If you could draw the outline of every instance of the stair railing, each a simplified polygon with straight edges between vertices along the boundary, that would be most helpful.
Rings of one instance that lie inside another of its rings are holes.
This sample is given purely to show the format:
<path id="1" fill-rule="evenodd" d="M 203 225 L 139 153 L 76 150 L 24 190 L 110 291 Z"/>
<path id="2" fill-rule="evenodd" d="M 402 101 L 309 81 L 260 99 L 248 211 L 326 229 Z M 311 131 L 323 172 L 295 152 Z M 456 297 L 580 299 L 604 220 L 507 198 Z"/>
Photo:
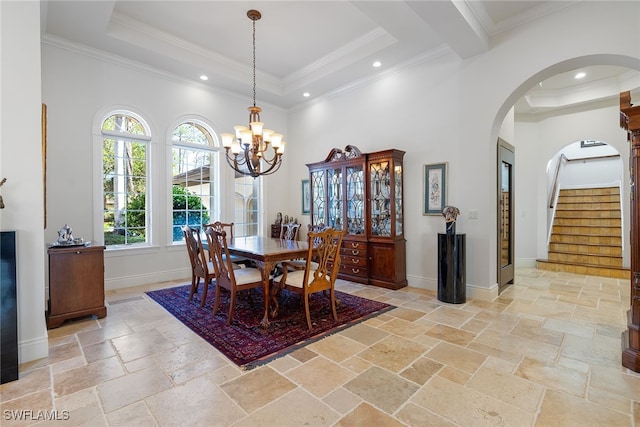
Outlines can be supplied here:
<path id="1" fill-rule="evenodd" d="M 548 206 L 551 209 L 553 209 L 557 200 L 557 196 L 559 191 L 559 183 L 558 185 L 559 179 L 560 169 L 562 164 L 571 161 L 562 153 L 561 153 L 557 162 L 553 178 L 549 201 Z"/>
<path id="2" fill-rule="evenodd" d="M 565 163 L 580 161 L 584 162 L 588 161 L 619 158 L 620 154 L 605 155 L 570 159 L 566 157 L 564 153 L 561 153 L 557 162 L 552 183 L 548 205 L 549 209 L 551 209 L 550 215 L 548 215 L 547 246 L 549 245 L 553 228 L 553 225 L 555 217 L 555 208 L 559 194 L 560 188 L 559 182 L 560 178 L 560 168 Z M 620 194 L 622 194 L 622 183 L 620 183 Z"/>

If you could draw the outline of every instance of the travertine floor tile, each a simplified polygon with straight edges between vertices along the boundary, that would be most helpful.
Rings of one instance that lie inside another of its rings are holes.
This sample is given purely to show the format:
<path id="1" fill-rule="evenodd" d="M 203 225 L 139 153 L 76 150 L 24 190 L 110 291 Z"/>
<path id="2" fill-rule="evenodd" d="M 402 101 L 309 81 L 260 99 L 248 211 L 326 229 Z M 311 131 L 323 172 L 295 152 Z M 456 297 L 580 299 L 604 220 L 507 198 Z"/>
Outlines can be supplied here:
<path id="1" fill-rule="evenodd" d="M 352 427 L 367 426 L 402 427 L 403 424 L 377 409 L 366 403 L 362 403 L 351 413 L 341 419 L 336 425 L 336 427 Z"/>
<path id="2" fill-rule="evenodd" d="M 581 397 L 585 396 L 588 377 L 585 373 L 562 366 L 556 365 L 525 357 L 515 373 L 516 375 L 545 386 L 570 393 Z"/>
<path id="3" fill-rule="evenodd" d="M 544 387 L 533 382 L 493 369 L 481 367 L 475 375 L 470 380 L 467 384 L 469 387 L 510 404 L 531 413 L 535 413 L 539 405 L 544 391 Z"/>
<path id="4" fill-rule="evenodd" d="M 212 383 L 204 377 L 199 377 L 182 385 L 174 387 L 154 395 L 146 399 L 146 403 L 152 415 L 160 426 L 215 426 L 226 427 L 246 416 L 245 412 L 216 385 Z"/>
<path id="5" fill-rule="evenodd" d="M 561 426 L 565 425 L 586 426 L 631 426 L 631 416 L 620 413 L 599 405 L 588 402 L 573 395 L 558 391 L 548 389 L 545 394 L 541 409 L 536 425 L 541 426 Z"/>
<path id="6" fill-rule="evenodd" d="M 236 427 L 244 426 L 249 427 L 274 427 L 272 426 L 285 427 L 310 426 L 310 427 L 331 426 L 339 419 L 339 414 L 334 411 L 328 406 L 315 398 L 302 389 L 296 389 L 284 395 L 242 420 L 233 425 Z"/>
<path id="7" fill-rule="evenodd" d="M 412 402 L 443 416 L 455 423 L 466 426 L 528 426 L 533 424 L 534 415 L 485 394 L 444 379 L 439 376 L 435 376 L 411 398 Z"/>
<path id="8" fill-rule="evenodd" d="M 308 349 L 327 358 L 336 362 L 341 362 L 349 357 L 358 353 L 367 347 L 365 345 L 339 334 L 335 334 L 308 345 Z"/>
<path id="9" fill-rule="evenodd" d="M 153 368 L 149 368 L 132 374 L 113 379 L 97 386 L 97 390 L 101 400 L 105 413 L 109 413 L 164 390 L 172 387 L 172 384 L 168 377 L 160 370 Z"/>
<path id="10" fill-rule="evenodd" d="M 325 396 L 330 392 L 343 384 L 355 376 L 355 373 L 342 367 L 337 364 L 322 357 L 317 357 L 305 364 L 293 369 L 285 374 L 287 378 L 291 379 L 294 383 L 298 384 L 317 397 L 321 398 Z"/>
<path id="11" fill-rule="evenodd" d="M 464 348 L 443 342 L 438 345 L 426 353 L 426 357 L 462 371 L 471 374 L 475 373 L 485 360 L 488 357 L 480 353 L 468 350 Z"/>
<path id="12" fill-rule="evenodd" d="M 115 356 L 111 358 L 97 361 L 87 365 L 59 373 L 53 376 L 54 389 L 56 397 L 72 393 L 86 388 L 95 386 L 99 384 L 126 374 L 124 369 Z"/>
<path id="13" fill-rule="evenodd" d="M 417 385 L 378 367 L 372 367 L 347 383 L 344 387 L 364 400 L 385 411 L 391 414 L 396 410 L 414 394 L 419 388 Z"/>
<path id="14" fill-rule="evenodd" d="M 267 366 L 259 368 L 226 383 L 221 385 L 221 389 L 245 411 L 250 413 L 279 397 L 296 388 L 296 385 L 283 376 Z"/>
<path id="15" fill-rule="evenodd" d="M 425 352 L 425 347 L 411 341 L 395 336 L 390 336 L 386 338 L 359 353 L 360 357 L 374 364 L 376 364 L 394 372 L 398 372 L 411 364 L 415 360 Z"/>
<path id="16" fill-rule="evenodd" d="M 0 385 L 1 425 L 146 426 L 202 425 L 227 427 L 348 426 L 480 426 L 484 425 L 523 426 L 640 426 L 640 374 L 621 367 L 621 332 L 628 328 L 625 317 L 629 299 L 629 282 L 518 267 L 514 282 L 495 301 L 467 300 L 466 304 L 452 305 L 439 302 L 435 291 L 408 287 L 396 291 L 339 280 L 339 290 L 395 304 L 398 308 L 343 330 L 250 371 L 239 368 L 148 297 L 144 291 L 184 284 L 187 280 L 158 283 L 107 292 L 108 316 L 102 319 L 83 318 L 49 331 L 49 357 L 20 366 L 20 380 Z M 55 416 L 68 416 L 68 420 L 44 421 L 33 416 L 45 413 Z"/>
<path id="17" fill-rule="evenodd" d="M 420 426 L 443 427 L 453 427 L 455 424 L 428 410 L 412 403 L 408 403 L 397 412 L 396 417 L 401 421 L 410 426 Z"/>

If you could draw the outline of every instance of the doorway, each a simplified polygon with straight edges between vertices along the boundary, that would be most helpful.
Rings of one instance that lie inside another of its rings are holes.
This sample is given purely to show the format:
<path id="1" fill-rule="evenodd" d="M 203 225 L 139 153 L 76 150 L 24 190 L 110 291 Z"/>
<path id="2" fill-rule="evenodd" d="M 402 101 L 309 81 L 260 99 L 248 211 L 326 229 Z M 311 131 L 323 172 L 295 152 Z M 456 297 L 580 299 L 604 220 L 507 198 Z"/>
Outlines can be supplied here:
<path id="1" fill-rule="evenodd" d="M 498 260 L 498 294 L 502 293 L 514 279 L 514 199 L 515 147 L 498 137 L 497 185 L 498 197 Z"/>

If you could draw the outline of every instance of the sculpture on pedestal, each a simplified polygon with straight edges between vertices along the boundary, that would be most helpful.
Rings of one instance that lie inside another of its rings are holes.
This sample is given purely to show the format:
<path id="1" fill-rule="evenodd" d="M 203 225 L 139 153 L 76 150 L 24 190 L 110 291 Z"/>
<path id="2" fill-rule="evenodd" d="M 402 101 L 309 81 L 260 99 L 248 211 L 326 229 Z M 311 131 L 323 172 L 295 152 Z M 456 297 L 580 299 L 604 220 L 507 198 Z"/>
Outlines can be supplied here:
<path id="1" fill-rule="evenodd" d="M 446 234 L 452 234 L 452 235 L 456 233 L 456 221 L 457 217 L 460 213 L 459 209 L 453 206 L 445 206 L 442 213 L 445 218 L 446 224 Z"/>

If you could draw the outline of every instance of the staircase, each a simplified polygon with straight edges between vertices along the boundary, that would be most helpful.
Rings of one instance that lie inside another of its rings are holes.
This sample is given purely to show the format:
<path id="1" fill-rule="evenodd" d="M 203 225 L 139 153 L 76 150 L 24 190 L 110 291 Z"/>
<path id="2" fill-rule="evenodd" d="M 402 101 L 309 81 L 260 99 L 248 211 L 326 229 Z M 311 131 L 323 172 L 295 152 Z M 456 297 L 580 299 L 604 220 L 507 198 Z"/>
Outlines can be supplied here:
<path id="1" fill-rule="evenodd" d="M 618 186 L 604 188 L 562 189 L 559 194 L 549 247 L 547 260 L 537 260 L 537 269 L 568 272 L 579 274 L 626 279 L 630 277 L 629 269 L 622 268 L 622 237 L 620 194 Z"/>

